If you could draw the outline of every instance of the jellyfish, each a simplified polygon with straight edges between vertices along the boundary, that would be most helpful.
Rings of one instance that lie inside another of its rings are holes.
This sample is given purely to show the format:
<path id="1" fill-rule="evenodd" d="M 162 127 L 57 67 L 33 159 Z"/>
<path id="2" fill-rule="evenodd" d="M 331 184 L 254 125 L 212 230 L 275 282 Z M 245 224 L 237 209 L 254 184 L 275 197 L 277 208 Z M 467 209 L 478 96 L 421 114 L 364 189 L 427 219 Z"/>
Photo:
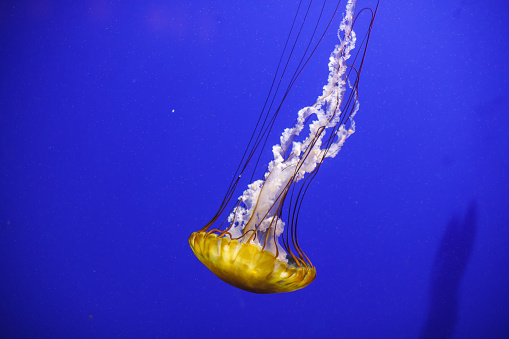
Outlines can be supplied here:
<path id="1" fill-rule="evenodd" d="M 244 154 L 216 214 L 202 229 L 191 234 L 189 242 L 196 257 L 219 278 L 229 284 L 246 291 L 263 294 L 289 292 L 304 288 L 315 280 L 316 268 L 300 246 L 297 233 L 298 217 L 305 193 L 326 158 L 335 158 L 344 143 L 355 131 L 354 118 L 359 109 L 358 85 L 371 30 L 377 9 L 364 8 L 356 14 L 357 0 L 348 0 L 338 31 L 339 42 L 331 53 L 328 65 L 329 73 L 327 83 L 315 103 L 298 111 L 297 119 L 292 126 L 283 130 L 278 143 L 271 148 L 273 157 L 261 178 L 253 181 L 254 169 L 247 187 L 235 202 L 234 197 L 243 174 L 249 174 L 248 165 L 254 163 L 255 170 L 285 96 L 319 44 L 338 10 L 339 2 L 322 35 L 318 34 L 316 26 L 311 37 L 318 37 L 318 44 L 308 43 L 304 54 L 290 80 L 289 85 L 280 103 L 275 105 L 276 94 L 288 64 L 280 61 L 266 102 Z M 369 13 L 368 25 L 363 39 L 358 39 L 353 29 L 361 11 Z M 296 20 L 301 9 L 306 18 L 309 10 L 300 4 L 283 51 L 292 50 L 300 35 L 292 42 L 290 38 L 294 29 L 300 33 Z M 357 41 L 361 40 L 360 47 L 355 49 Z"/>

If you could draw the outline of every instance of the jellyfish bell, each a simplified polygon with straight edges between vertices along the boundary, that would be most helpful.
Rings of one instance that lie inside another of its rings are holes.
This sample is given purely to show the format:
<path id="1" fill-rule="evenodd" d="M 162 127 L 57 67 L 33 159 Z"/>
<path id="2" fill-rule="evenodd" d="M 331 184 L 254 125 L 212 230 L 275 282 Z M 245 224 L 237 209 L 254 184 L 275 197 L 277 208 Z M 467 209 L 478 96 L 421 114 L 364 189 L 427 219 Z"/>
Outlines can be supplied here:
<path id="1" fill-rule="evenodd" d="M 221 237 L 214 233 L 196 232 L 191 235 L 189 241 L 195 254 L 201 262 L 222 280 L 231 285 L 246 291 L 263 294 L 289 292 L 302 288 L 310 284 L 316 277 L 316 267 L 305 265 L 300 267 L 278 258 L 273 252 L 264 250 L 258 245 L 223 236 Z"/>
<path id="2" fill-rule="evenodd" d="M 308 62 L 331 24 L 339 6 L 339 1 L 322 34 L 317 34 L 318 22 L 303 54 L 284 92 L 280 86 L 288 66 L 280 61 L 265 104 L 247 147 L 219 209 L 210 222 L 200 230 L 191 234 L 189 242 L 194 253 L 201 262 L 223 281 L 238 288 L 255 293 L 277 293 L 294 291 L 309 285 L 316 278 L 316 269 L 300 246 L 297 234 L 298 217 L 304 196 L 311 182 L 325 159 L 335 157 L 348 137 L 355 132 L 354 117 L 359 108 L 358 95 L 358 83 L 378 3 L 374 11 L 366 7 L 359 12 L 370 13 L 364 39 L 358 39 L 353 29 L 358 17 L 356 13 L 357 0 L 349 0 L 338 31 L 339 41 L 329 58 L 329 76 L 322 93 L 314 104 L 300 110 L 293 126 L 284 130 L 278 143 L 271 148 L 273 157 L 261 179 L 253 180 L 259 160 L 275 120 L 290 89 Z M 299 6 L 280 60 L 288 50 L 291 57 L 310 7 Z M 236 202 L 232 203 L 242 176 L 251 172 L 250 183 Z M 300 31 L 296 23 L 300 10 L 305 11 Z M 274 104 L 278 93 L 284 93 L 278 105 Z M 291 40 L 293 30 L 299 33 Z M 324 5 L 318 19 L 322 20 Z M 313 44 L 315 35 L 318 41 Z M 254 168 L 248 170 L 250 163 Z"/>

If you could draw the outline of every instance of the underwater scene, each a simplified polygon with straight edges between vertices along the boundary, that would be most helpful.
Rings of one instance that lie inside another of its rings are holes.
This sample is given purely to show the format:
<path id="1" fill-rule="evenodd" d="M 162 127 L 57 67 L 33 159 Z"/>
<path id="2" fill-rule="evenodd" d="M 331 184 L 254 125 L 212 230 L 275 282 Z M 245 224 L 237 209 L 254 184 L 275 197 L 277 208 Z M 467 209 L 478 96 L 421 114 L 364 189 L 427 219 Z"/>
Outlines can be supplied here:
<path id="1" fill-rule="evenodd" d="M 231 1 L 75 1 L 29 0 L 3 2 L 0 6 L 0 337 L 5 338 L 439 338 L 509 338 L 509 26 L 509 3 L 502 0 L 483 2 L 470 0 L 416 1 L 359 0 Z"/>

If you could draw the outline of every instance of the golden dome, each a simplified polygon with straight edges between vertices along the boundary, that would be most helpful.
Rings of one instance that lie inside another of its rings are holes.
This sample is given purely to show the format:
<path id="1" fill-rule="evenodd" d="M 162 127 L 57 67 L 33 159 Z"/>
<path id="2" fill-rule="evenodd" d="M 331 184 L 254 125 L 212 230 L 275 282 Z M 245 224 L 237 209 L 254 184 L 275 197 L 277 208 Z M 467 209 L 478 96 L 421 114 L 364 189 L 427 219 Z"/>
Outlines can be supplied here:
<path id="1" fill-rule="evenodd" d="M 288 292 L 303 288 L 313 282 L 316 276 L 316 267 L 300 265 L 301 267 L 278 260 L 275 255 L 255 245 L 243 243 L 237 240 L 231 240 L 227 237 L 219 237 L 215 234 L 200 231 L 192 233 L 189 239 L 190 246 L 200 261 L 222 280 L 231 285 L 249 292 L 264 294 Z"/>

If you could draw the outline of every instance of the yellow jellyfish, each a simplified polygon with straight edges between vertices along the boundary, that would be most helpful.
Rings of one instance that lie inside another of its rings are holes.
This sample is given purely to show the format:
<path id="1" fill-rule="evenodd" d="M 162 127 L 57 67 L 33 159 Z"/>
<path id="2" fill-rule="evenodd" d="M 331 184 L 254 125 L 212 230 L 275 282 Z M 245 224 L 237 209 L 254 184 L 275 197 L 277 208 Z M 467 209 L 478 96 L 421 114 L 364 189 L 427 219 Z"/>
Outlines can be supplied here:
<path id="1" fill-rule="evenodd" d="M 336 156 L 347 138 L 355 132 L 355 124 L 353 119 L 359 108 L 357 97 L 359 78 L 376 11 L 368 10 L 371 14 L 369 26 L 351 65 L 347 64 L 355 47 L 357 38 L 353 28 L 355 21 L 356 0 L 349 0 L 338 33 L 339 41 L 330 57 L 328 82 L 323 88 L 323 93 L 313 105 L 301 109 L 293 126 L 284 130 L 280 138 L 280 143 L 272 147 L 273 158 L 262 178 L 251 183 L 238 199 L 230 205 L 241 177 L 250 163 L 258 164 L 257 152 L 261 152 L 281 106 L 265 105 L 244 155 L 217 213 L 202 229 L 191 234 L 189 242 L 194 253 L 201 262 L 223 281 L 240 289 L 256 293 L 275 293 L 288 292 L 303 288 L 313 282 L 316 276 L 316 269 L 299 245 L 297 234 L 298 213 L 305 193 L 311 181 L 315 176 L 325 158 L 332 158 Z M 301 62 L 293 76 L 298 76 L 309 59 L 309 53 Z M 310 130 L 307 136 L 300 134 L 306 127 Z M 269 99 L 276 96 L 269 91 Z"/>

